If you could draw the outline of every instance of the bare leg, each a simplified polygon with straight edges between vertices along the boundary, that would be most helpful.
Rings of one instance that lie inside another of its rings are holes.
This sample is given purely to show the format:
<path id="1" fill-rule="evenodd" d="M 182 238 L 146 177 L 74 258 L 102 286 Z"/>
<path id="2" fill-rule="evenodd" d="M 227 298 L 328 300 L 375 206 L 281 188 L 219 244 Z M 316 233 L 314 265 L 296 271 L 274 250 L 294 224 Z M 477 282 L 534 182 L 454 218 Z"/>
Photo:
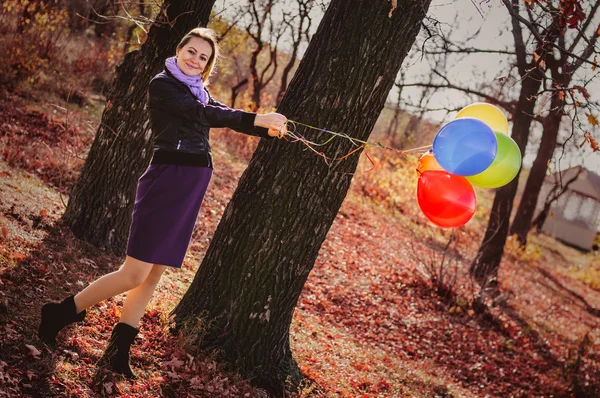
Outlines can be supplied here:
<path id="1" fill-rule="evenodd" d="M 137 327 L 153 294 L 156 286 L 167 267 L 162 265 L 154 264 L 149 274 L 141 285 L 129 291 L 121 313 L 120 323 L 125 323 L 133 327 Z"/>
<path id="2" fill-rule="evenodd" d="M 125 261 L 119 270 L 103 276 L 95 281 L 74 297 L 77 313 L 104 300 L 134 288 L 142 284 L 149 274 L 152 269 L 153 264 L 141 261 L 129 256 L 127 256 Z"/>

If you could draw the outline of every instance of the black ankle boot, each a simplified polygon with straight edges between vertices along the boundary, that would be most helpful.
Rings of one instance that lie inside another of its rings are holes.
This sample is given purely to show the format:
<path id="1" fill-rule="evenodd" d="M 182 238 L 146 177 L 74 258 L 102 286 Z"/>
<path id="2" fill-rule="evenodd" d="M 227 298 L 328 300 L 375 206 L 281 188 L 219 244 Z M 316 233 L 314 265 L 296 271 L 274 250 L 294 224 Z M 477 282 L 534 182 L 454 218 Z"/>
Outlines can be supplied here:
<path id="1" fill-rule="evenodd" d="M 131 379 L 136 379 L 137 377 L 135 373 L 131 370 L 129 361 L 130 353 L 130 348 L 140 330 L 124 323 L 118 323 L 113 330 L 108 346 L 103 356 L 100 361 L 100 366 L 108 367 L 115 372 L 123 375 Z"/>
<path id="2" fill-rule="evenodd" d="M 76 312 L 76 308 L 74 300 L 74 296 L 69 296 L 60 303 L 48 303 L 42 306 L 41 313 L 41 320 L 38 331 L 38 336 L 41 341 L 52 347 L 56 346 L 56 336 L 63 328 L 71 324 L 79 321 L 83 321 L 86 315 L 86 310 L 79 313 Z"/>

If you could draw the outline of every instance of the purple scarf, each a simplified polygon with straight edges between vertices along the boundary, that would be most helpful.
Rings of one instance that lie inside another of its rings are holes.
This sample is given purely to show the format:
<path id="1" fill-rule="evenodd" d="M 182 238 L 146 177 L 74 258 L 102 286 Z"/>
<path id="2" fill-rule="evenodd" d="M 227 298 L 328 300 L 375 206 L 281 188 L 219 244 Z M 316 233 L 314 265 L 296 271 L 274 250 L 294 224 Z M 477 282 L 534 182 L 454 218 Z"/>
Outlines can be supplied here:
<path id="1" fill-rule="evenodd" d="M 205 89 L 200 75 L 194 76 L 189 76 L 183 73 L 177 64 L 176 57 L 171 57 L 166 59 L 165 66 L 172 75 L 178 80 L 188 86 L 194 95 L 201 103 L 206 105 L 208 102 L 208 94 Z"/>

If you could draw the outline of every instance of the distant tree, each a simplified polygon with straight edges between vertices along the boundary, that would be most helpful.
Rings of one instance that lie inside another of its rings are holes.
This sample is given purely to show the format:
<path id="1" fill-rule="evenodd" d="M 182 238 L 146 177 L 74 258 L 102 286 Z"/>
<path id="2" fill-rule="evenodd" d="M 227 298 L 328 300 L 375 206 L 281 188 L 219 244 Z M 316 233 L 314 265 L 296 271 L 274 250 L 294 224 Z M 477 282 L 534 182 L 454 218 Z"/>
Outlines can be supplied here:
<path id="1" fill-rule="evenodd" d="M 89 22 L 93 26 L 96 37 L 101 38 L 108 38 L 116 31 L 117 27 L 115 18 L 111 18 L 119 13 L 119 9 L 123 3 L 116 0 L 96 0 L 88 18 Z M 143 0 L 139 3 L 143 4 Z"/>
<path id="2" fill-rule="evenodd" d="M 240 12 L 236 12 L 233 16 L 226 18 L 219 13 L 212 16 L 210 23 L 210 27 L 216 31 L 219 36 L 221 59 L 218 76 L 218 80 L 221 82 L 222 86 L 229 87 L 231 94 L 230 107 L 236 107 L 236 99 L 243 89 L 249 83 L 248 68 L 248 48 L 250 39 L 245 31 L 239 27 L 245 13 Z"/>
<path id="3" fill-rule="evenodd" d="M 439 83 L 417 83 L 408 85 L 459 90 L 470 95 L 503 108 L 509 113 L 512 121 L 512 132 L 511 136 L 523 154 L 529 140 L 532 123 L 536 120 L 543 120 L 538 115 L 538 109 L 543 109 L 543 101 L 539 101 L 547 91 L 559 91 L 546 76 L 547 62 L 551 61 L 565 31 L 565 18 L 569 15 L 557 13 L 540 17 L 533 12 L 534 8 L 547 9 L 538 4 L 522 6 L 521 0 L 503 0 L 503 4 L 509 12 L 512 27 L 513 45 L 505 50 L 474 48 L 467 45 L 444 39 L 438 49 L 426 52 L 434 55 L 445 54 L 456 54 L 465 57 L 471 54 L 479 55 L 489 53 L 504 54 L 513 57 L 517 76 L 512 76 L 512 70 L 496 81 L 495 85 L 485 84 L 472 80 L 466 85 L 451 82 L 444 72 L 435 72 L 440 76 Z M 517 174 L 514 180 L 496 191 L 487 226 L 481 245 L 470 267 L 470 273 L 477 281 L 486 286 L 495 281 L 509 231 L 510 219 L 519 179 Z M 514 94 L 508 87 L 517 85 L 518 89 Z M 572 13 L 578 10 L 570 9 Z"/>
<path id="4" fill-rule="evenodd" d="M 441 70 L 445 69 L 446 56 L 442 57 L 433 57 L 434 64 L 422 79 L 424 80 L 418 84 L 421 89 L 415 104 L 409 102 L 404 94 L 404 88 L 407 87 L 406 83 L 406 71 L 402 69 L 399 74 L 398 79 L 395 85 L 397 89 L 397 99 L 392 118 L 388 127 L 388 134 L 392 139 L 392 145 L 400 149 L 416 141 L 416 133 L 428 110 L 428 104 L 436 90 L 431 86 L 434 82 L 435 78 L 439 76 Z M 400 116 L 403 113 L 408 114 L 409 118 L 408 122 L 402 132 L 398 131 Z M 419 57 L 419 52 L 414 52 L 408 56 Z"/>
<path id="5" fill-rule="evenodd" d="M 247 85 L 249 81 L 248 78 L 244 78 L 237 83 L 233 86 L 231 88 L 231 107 L 235 107 L 235 103 L 238 95 L 241 88 Z"/>
<path id="6" fill-rule="evenodd" d="M 163 60 L 174 54 L 177 43 L 191 28 L 206 24 L 215 0 L 190 0 L 176 1 L 166 0 L 163 4 L 158 18 L 150 30 L 148 39 L 139 50 L 128 53 L 117 69 L 117 76 L 108 97 L 99 127 L 80 176 L 72 191 L 63 219 L 76 236 L 97 246 L 116 253 L 124 253 L 134 202 L 137 180 L 149 163 L 152 155 L 151 136 L 145 105 L 149 80 L 164 67 Z"/>
<path id="7" fill-rule="evenodd" d="M 250 76 L 252 107 L 253 111 L 261 107 L 261 95 L 264 89 L 271 81 L 275 75 L 278 67 L 278 46 L 285 29 L 285 25 L 273 21 L 273 9 L 277 2 L 274 0 L 249 0 L 242 8 L 242 12 L 246 13 L 250 18 L 246 21 L 245 30 L 254 42 L 254 47 L 250 57 Z M 259 57 L 262 54 L 265 49 L 267 53 L 267 60 L 259 65 Z"/>
<path id="8" fill-rule="evenodd" d="M 314 19 L 319 18 L 319 12 L 324 11 L 323 4 L 327 0 L 283 0 L 279 1 L 261 0 L 244 0 L 231 10 L 226 9 L 222 16 L 218 14 L 211 21 L 211 25 L 220 35 L 224 57 L 227 67 L 220 70 L 226 75 L 219 74 L 219 84 L 229 86 L 231 93 L 231 106 L 235 106 L 236 100 L 242 92 L 246 91 L 249 95 L 251 109 L 255 110 L 262 106 L 276 106 L 281 100 L 293 71 L 298 64 L 300 54 L 303 46 L 309 42 L 311 27 Z M 268 97 L 266 104 L 264 94 L 267 92 L 275 97 Z"/>
<path id="9" fill-rule="evenodd" d="M 543 61 L 552 53 L 552 46 L 562 31 L 558 20 L 552 20 L 544 28 L 544 33 L 532 39 L 535 44 L 534 53 L 539 56 L 535 57 L 528 52 L 520 22 L 521 13 L 519 0 L 503 0 L 504 5 L 508 9 L 511 16 L 512 30 L 518 75 L 521 80 L 521 87 L 517 102 L 512 113 L 513 125 L 511 136 L 523 155 L 529 138 L 531 126 L 534 119 L 537 96 L 544 79 Z M 498 189 L 494 198 L 486 231 L 476 256 L 470 267 L 470 272 L 476 281 L 485 286 L 496 286 L 500 262 L 502 258 L 507 237 L 513 203 L 517 190 L 520 170 L 516 177 L 508 184 Z"/>
<path id="10" fill-rule="evenodd" d="M 127 7 L 128 1 L 118 2 L 114 0 L 69 0 L 64 3 L 70 15 L 70 29 L 76 31 L 82 31 L 91 27 L 97 37 L 105 36 L 106 37 L 110 36 L 117 28 L 117 22 L 115 16 L 119 11 L 120 7 Z M 139 2 L 144 4 L 144 1 Z"/>
<path id="11" fill-rule="evenodd" d="M 145 1 L 141 1 L 137 3 L 137 11 L 134 18 L 144 21 L 149 20 L 151 7 L 147 5 Z M 136 33 L 141 27 L 139 23 L 131 23 L 127 30 L 127 32 L 125 35 L 125 42 L 131 44 L 135 44 L 136 40 Z M 125 45 L 124 49 L 128 49 L 130 47 Z M 141 30 L 145 32 L 145 28 Z"/>
<path id="12" fill-rule="evenodd" d="M 276 104 L 280 103 L 287 88 L 289 75 L 296 63 L 299 54 L 300 46 L 303 41 L 307 43 L 310 42 L 310 29 L 312 24 L 311 11 L 316 5 L 317 0 L 295 0 L 297 8 L 296 13 L 284 9 L 282 14 L 283 22 L 287 27 L 290 37 L 290 46 L 287 50 L 289 58 L 282 71 L 278 94 L 277 95 Z"/>
<path id="13" fill-rule="evenodd" d="M 587 10 L 583 8 L 580 2 L 575 0 L 570 0 L 555 4 L 549 2 L 543 7 L 533 7 L 539 13 L 531 18 L 531 22 L 525 21 L 521 22 L 536 36 L 540 35 L 539 27 L 532 22 L 544 18 L 558 20 L 561 27 L 561 33 L 554 44 L 552 50 L 545 59 L 545 65 L 550 73 L 549 79 L 544 81 L 544 92 L 549 93 L 550 99 L 547 113 L 541 120 L 543 131 L 541 143 L 527 180 L 520 203 L 509 233 L 516 235 L 521 245 L 526 245 L 528 232 L 530 231 L 539 193 L 547 171 L 547 166 L 553 155 L 557 145 L 562 120 L 565 115 L 575 118 L 579 116 L 577 109 L 589 100 L 590 96 L 585 85 L 590 81 L 578 82 L 577 74 L 582 66 L 587 64 L 596 69 L 597 65 L 593 59 L 600 53 L 597 44 L 600 33 L 599 21 L 596 14 L 600 5 L 600 1 L 588 3 Z M 574 29 L 574 34 L 569 35 L 568 28 Z"/>
<path id="14" fill-rule="evenodd" d="M 198 346 L 216 350 L 228 362 L 252 382 L 267 389 L 275 396 L 282 396 L 286 380 L 296 387 L 300 380 L 299 371 L 290 351 L 289 330 L 295 306 L 325 238 L 346 195 L 359 159 L 359 152 L 330 166 L 302 145 L 281 140 L 262 140 L 226 209 L 192 284 L 174 311 L 176 326 L 184 330 L 187 324 L 195 325 L 201 319 L 205 326 L 196 338 Z M 289 119 L 346 133 L 360 140 L 368 139 L 393 84 L 397 73 L 417 34 L 430 4 L 429 0 L 402 0 L 397 3 L 384 0 L 332 0 L 278 108 Z M 354 150 L 353 144 L 340 138 L 322 148 L 330 158 Z M 302 130 L 310 140 L 321 140 L 317 131 Z"/>

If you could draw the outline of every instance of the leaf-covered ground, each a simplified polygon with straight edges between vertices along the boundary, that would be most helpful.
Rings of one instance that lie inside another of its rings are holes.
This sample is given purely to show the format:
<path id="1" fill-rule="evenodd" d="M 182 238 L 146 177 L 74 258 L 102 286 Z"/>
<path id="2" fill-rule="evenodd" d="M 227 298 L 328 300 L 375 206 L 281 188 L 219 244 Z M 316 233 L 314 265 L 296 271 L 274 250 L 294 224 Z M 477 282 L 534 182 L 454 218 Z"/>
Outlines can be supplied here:
<path id="1" fill-rule="evenodd" d="M 600 292 L 598 288 L 599 254 L 579 252 L 543 235 L 533 235 L 527 250 L 520 250 L 510 241 L 501 265 L 499 294 L 483 299 L 484 306 L 473 306 L 478 291 L 466 274 L 484 231 L 491 193 L 481 192 L 476 218 L 456 232 L 445 258 L 451 262 L 443 267 L 451 278 L 452 292 L 440 292 L 427 276 L 430 269 L 439 265 L 450 234 L 427 224 L 416 207 L 411 159 L 396 159 L 376 153 L 376 169 L 356 174 L 351 191 L 327 237 L 298 305 L 291 328 L 292 350 L 308 382 L 296 396 L 345 397 L 600 397 Z M 76 292 L 101 275 L 117 269 L 123 261 L 76 239 L 60 222 L 68 192 L 79 171 L 99 116 L 51 98 L 35 101 L 19 93 L 2 93 L 0 97 L 0 396 L 241 397 L 265 396 L 207 354 L 193 350 L 184 338 L 170 335 L 168 315 L 187 288 L 246 163 L 241 147 L 255 143 L 229 132 L 213 133 L 216 168 L 182 271 L 167 271 L 141 324 L 142 332 L 134 345 L 132 362 L 141 377 L 132 383 L 95 367 L 117 319 L 123 295 L 109 300 L 91 309 L 85 322 L 61 333 L 57 350 L 51 352 L 35 337 L 41 304 Z M 367 162 L 358 171 L 371 168 Z"/>

